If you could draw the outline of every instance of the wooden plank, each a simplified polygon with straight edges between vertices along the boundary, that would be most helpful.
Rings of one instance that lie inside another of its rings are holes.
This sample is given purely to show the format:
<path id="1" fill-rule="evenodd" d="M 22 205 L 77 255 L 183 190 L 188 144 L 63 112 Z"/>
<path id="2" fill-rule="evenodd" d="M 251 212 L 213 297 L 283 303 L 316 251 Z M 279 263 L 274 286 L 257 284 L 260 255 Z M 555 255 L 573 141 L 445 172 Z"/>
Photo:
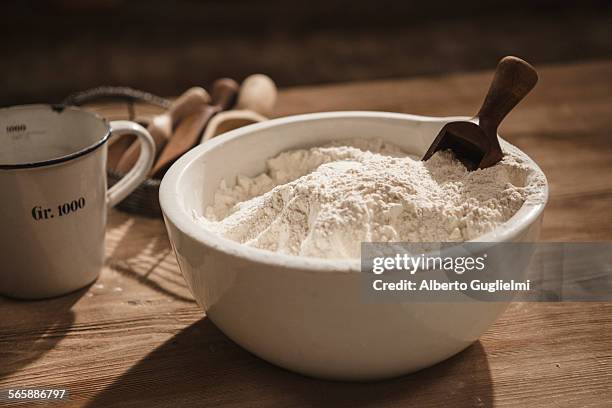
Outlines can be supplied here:
<path id="1" fill-rule="evenodd" d="M 0 299 L 0 388 L 45 386 L 69 388 L 71 399 L 61 406 L 117 407 L 218 406 L 382 406 L 529 407 L 568 406 L 609 407 L 612 403 L 612 304 L 594 303 L 535 304 L 514 303 L 479 341 L 464 352 L 428 370 L 393 380 L 370 384 L 335 383 L 306 378 L 269 365 L 236 346 L 205 318 L 183 282 L 161 221 L 134 217 L 112 210 L 107 233 L 107 264 L 96 284 L 67 296 L 39 302 L 23 302 Z M 612 202 L 611 144 L 609 107 L 612 102 L 611 84 L 600 80 L 612 76 L 612 61 L 586 64 L 543 68 L 541 83 L 527 102 L 508 118 L 500 131 L 507 139 L 521 147 L 539 162 L 551 182 L 551 200 L 546 212 L 543 235 L 547 240 L 612 240 L 608 211 Z M 452 115 L 475 112 L 486 87 L 490 72 L 444 77 L 292 89 L 281 92 L 278 115 L 318 110 L 371 109 L 438 115 Z"/>
<path id="2" fill-rule="evenodd" d="M 587 0 L 558 3 L 547 0 L 514 0 L 445 2 L 442 8 L 437 2 L 405 2 L 393 0 L 351 2 L 350 6 L 323 0 L 292 4 L 288 7 L 279 7 L 279 2 L 183 2 L 179 5 L 157 0 L 145 9 L 139 4 L 127 1 L 109 0 L 66 5 L 75 1 L 55 0 L 56 5 L 35 10 L 19 2 L 7 3 L 3 13 L 8 16 L 0 27 L 5 57 L 0 67 L 1 105 L 43 100 L 60 101 L 69 93 L 104 84 L 128 84 L 160 94 L 180 94 L 192 85 L 210 85 L 219 75 L 242 79 L 256 71 L 267 73 L 283 86 L 398 77 L 487 69 L 501 56 L 512 53 L 536 63 L 595 59 L 612 55 L 612 9 L 602 0 Z M 110 19 L 120 30 L 108 29 Z"/>

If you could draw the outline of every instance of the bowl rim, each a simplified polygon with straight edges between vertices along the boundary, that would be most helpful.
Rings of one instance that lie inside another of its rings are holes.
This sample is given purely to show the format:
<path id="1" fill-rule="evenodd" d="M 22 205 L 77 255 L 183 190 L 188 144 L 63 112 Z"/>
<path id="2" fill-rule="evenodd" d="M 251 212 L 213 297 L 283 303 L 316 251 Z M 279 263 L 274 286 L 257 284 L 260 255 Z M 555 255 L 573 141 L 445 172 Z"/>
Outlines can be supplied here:
<path id="1" fill-rule="evenodd" d="M 222 237 L 194 222 L 192 213 L 184 208 L 180 200 L 181 196 L 179 186 L 183 175 L 196 160 L 201 158 L 218 146 L 247 134 L 269 128 L 300 122 L 305 122 L 326 119 L 369 118 L 406 120 L 416 122 L 444 122 L 469 119 L 463 116 L 437 117 L 378 111 L 333 111 L 292 115 L 246 126 L 218 136 L 190 150 L 175 162 L 166 173 L 161 182 L 159 193 L 159 199 L 165 222 L 171 222 L 175 227 L 195 241 L 230 256 L 253 262 L 271 266 L 299 269 L 304 271 L 334 273 L 360 272 L 360 259 L 329 259 L 283 254 L 247 246 L 226 238 Z M 530 165 L 544 176 L 541 199 L 537 202 L 525 202 L 511 218 L 490 232 L 467 242 L 491 243 L 510 242 L 537 219 L 543 211 L 548 200 L 548 181 L 539 166 L 527 154 L 516 148 L 528 161 Z M 510 145 L 502 139 L 502 145 Z"/>

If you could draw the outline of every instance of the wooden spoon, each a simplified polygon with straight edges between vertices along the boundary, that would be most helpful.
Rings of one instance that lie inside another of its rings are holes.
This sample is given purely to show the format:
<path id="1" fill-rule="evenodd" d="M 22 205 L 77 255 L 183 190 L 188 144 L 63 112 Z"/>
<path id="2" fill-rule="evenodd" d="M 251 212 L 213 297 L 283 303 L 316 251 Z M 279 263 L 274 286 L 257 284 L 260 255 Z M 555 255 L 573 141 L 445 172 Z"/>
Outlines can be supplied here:
<path id="1" fill-rule="evenodd" d="M 271 116 L 277 99 L 277 88 L 273 80 L 265 74 L 253 74 L 248 77 L 242 82 L 235 109 L 243 109 L 250 110 L 265 116 Z"/>
<path id="2" fill-rule="evenodd" d="M 218 112 L 229 109 L 234 105 L 238 92 L 239 86 L 234 80 L 227 78 L 222 78 L 214 82 L 212 92 L 212 104 L 205 105 L 187 118 L 180 124 L 164 148 L 150 172 L 151 177 L 158 178 L 162 176 L 170 165 L 179 157 L 188 150 L 197 144 L 202 131 L 210 119 Z"/>
<path id="3" fill-rule="evenodd" d="M 194 87 L 189 89 L 176 99 L 165 113 L 154 117 L 147 129 L 153 138 L 157 152 L 161 151 L 171 136 L 174 127 L 185 117 L 197 111 L 210 102 L 211 98 L 206 90 L 200 87 Z M 131 144 L 123 154 L 114 169 L 121 174 L 124 174 L 132 168 L 139 156 L 140 144 L 136 141 Z"/>
<path id="4" fill-rule="evenodd" d="M 519 58 L 511 56 L 507 56 L 500 61 L 485 99 L 477 115 L 468 121 L 457 121 L 448 123 L 442 128 L 421 160 L 426 161 L 437 151 L 450 149 L 469 171 L 486 168 L 494 165 L 502 159 L 503 155 L 497 135 L 497 128 L 506 115 L 527 95 L 537 82 L 538 78 L 537 72 L 530 64 Z"/>

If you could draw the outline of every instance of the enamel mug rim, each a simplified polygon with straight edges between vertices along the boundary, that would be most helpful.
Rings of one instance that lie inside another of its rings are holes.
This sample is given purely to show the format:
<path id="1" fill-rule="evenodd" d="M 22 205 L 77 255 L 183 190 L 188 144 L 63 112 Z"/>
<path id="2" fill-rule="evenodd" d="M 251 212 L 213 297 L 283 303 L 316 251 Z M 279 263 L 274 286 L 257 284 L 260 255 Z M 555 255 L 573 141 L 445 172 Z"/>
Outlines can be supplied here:
<path id="1" fill-rule="evenodd" d="M 0 108 L 0 117 L 7 113 L 19 110 L 34 110 L 38 109 L 45 110 L 50 110 L 58 113 L 62 113 L 67 110 L 74 112 L 80 115 L 84 115 L 103 124 L 104 130 L 102 137 L 98 139 L 93 143 L 85 147 L 70 153 L 60 156 L 47 159 L 28 162 L 7 164 L 0 162 L 0 170 L 12 170 L 44 167 L 64 163 L 81 157 L 89 153 L 94 151 L 102 146 L 107 142 L 111 135 L 111 127 L 109 121 L 96 113 L 86 110 L 80 107 L 48 104 L 27 104 L 8 107 Z"/>

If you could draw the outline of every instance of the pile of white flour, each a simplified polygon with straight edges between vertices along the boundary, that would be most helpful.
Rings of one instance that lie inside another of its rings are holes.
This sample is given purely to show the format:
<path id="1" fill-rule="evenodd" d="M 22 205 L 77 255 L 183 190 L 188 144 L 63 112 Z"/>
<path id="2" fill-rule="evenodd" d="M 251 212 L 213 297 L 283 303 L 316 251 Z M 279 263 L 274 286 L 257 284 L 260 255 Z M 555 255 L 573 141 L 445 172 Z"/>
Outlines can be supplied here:
<path id="1" fill-rule="evenodd" d="M 525 156 L 515 149 L 506 150 L 503 161 L 490 168 L 470 172 L 449 152 L 439 152 L 426 162 L 408 156 L 397 147 L 375 140 L 358 139 L 339 142 L 325 146 L 284 152 L 267 161 L 267 171 L 254 178 L 238 176 L 235 186 L 229 187 L 223 182 L 214 196 L 214 204 L 206 209 L 205 216 L 194 215 L 205 227 L 225 237 L 250 246 L 288 254 L 326 258 L 359 258 L 361 241 L 376 241 L 442 242 L 470 240 L 488 232 L 511 217 L 527 199 L 540 200 L 544 178 L 526 163 Z"/>

